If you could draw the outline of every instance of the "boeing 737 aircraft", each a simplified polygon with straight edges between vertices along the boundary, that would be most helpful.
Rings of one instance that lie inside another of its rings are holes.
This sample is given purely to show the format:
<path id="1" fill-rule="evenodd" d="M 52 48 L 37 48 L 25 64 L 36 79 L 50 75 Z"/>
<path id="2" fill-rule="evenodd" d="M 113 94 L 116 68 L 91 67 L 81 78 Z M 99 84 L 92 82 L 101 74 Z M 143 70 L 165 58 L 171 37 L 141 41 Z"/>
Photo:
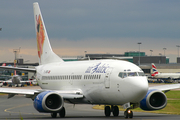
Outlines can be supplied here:
<path id="1" fill-rule="evenodd" d="M 172 80 L 176 80 L 180 78 L 180 73 L 159 73 L 154 63 L 152 63 L 153 74 L 150 75 L 154 78 L 167 79 Z"/>
<path id="2" fill-rule="evenodd" d="M 31 81 L 22 81 L 22 80 L 21 76 L 17 75 L 15 70 L 14 73 L 14 74 L 10 80 L 4 81 L 0 81 L 4 84 L 3 85 L 7 86 L 5 85 L 9 85 L 9 87 L 12 87 L 13 85 L 17 87 L 22 86 L 20 87 L 24 87 L 24 84 L 26 84 L 30 85 Z M 2 66 L 6 66 L 6 63 L 3 63 Z"/>
<path id="3" fill-rule="evenodd" d="M 152 87 L 148 87 L 148 81 L 141 68 L 132 63 L 126 61 L 118 60 L 99 60 L 85 61 L 69 62 L 65 62 L 58 56 L 52 51 L 48 36 L 46 30 L 40 10 L 38 3 L 37 2 L 33 4 L 34 8 L 34 13 L 36 34 L 38 51 L 39 65 L 34 69 L 1 66 L 2 69 L 9 69 L 20 70 L 24 71 L 33 72 L 37 74 L 36 80 L 42 89 L 40 90 L 16 89 L 4 88 L 0 88 L 0 93 L 9 93 L 8 98 L 10 98 L 17 94 L 22 94 L 29 98 L 33 99 L 34 106 L 37 111 L 46 113 L 50 113 L 53 118 L 57 117 L 57 113 L 61 117 L 65 117 L 66 110 L 65 112 L 64 102 L 75 104 L 92 104 L 105 105 L 105 111 L 104 109 L 105 116 L 110 116 L 112 112 L 114 116 L 118 116 L 119 112 L 118 105 L 123 105 L 124 109 L 126 109 L 124 113 L 124 118 L 132 118 L 134 113 L 130 110 L 137 107 L 139 107 L 144 110 L 157 110 L 161 109 L 165 107 L 167 103 L 167 98 L 163 91 L 168 91 L 171 89 L 179 88 L 180 86 L 179 84 Z"/>

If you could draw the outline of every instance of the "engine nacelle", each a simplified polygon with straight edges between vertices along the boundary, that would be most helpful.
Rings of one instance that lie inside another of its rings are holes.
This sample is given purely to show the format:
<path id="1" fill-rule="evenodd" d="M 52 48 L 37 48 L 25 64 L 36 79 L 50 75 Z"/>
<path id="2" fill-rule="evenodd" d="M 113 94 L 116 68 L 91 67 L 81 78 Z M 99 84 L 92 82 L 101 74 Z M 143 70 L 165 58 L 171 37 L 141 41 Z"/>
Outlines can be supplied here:
<path id="1" fill-rule="evenodd" d="M 57 112 L 61 110 L 61 109 L 64 105 L 64 101 L 62 97 L 57 93 L 53 91 L 47 91 L 43 92 L 37 95 L 35 99 L 34 100 L 34 106 L 37 111 L 42 112 Z"/>
<path id="2" fill-rule="evenodd" d="M 161 91 L 153 89 L 151 90 L 149 90 L 146 95 L 144 99 L 143 97 L 143 101 L 142 99 L 140 103 L 140 108 L 144 110 L 149 110 L 147 111 L 154 110 L 158 110 L 164 108 L 167 104 L 167 98 L 165 94 Z"/>

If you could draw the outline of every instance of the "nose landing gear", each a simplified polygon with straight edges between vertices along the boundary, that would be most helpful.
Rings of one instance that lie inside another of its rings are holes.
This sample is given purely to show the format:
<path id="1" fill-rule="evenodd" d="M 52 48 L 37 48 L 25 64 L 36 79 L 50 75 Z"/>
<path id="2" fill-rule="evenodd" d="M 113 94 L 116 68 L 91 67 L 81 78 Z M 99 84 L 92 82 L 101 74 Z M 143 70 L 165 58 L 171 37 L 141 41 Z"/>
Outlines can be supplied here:
<path id="1" fill-rule="evenodd" d="M 133 113 L 130 109 L 126 109 L 128 110 L 124 111 L 124 118 L 129 118 L 127 117 L 132 118 L 133 118 Z"/>
<path id="2" fill-rule="evenodd" d="M 105 106 L 104 112 L 106 117 L 109 117 L 111 115 L 111 111 L 113 113 L 113 117 L 114 115 L 115 117 L 119 115 L 119 110 L 118 106 L 114 106 L 112 104 L 110 108 L 110 106 Z M 133 118 L 133 113 L 130 109 L 126 109 L 126 111 L 124 111 L 124 118 Z"/>

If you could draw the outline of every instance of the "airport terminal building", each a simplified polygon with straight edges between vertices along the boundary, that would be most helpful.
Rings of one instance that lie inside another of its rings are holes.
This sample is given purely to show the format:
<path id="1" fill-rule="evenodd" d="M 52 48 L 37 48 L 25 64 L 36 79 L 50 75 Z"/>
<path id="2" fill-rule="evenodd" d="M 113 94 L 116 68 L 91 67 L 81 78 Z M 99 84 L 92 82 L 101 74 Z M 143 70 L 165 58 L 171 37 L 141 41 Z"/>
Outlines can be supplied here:
<path id="1" fill-rule="evenodd" d="M 149 56 L 145 55 L 145 52 L 126 52 L 123 54 L 85 54 L 85 56 L 81 56 L 61 57 L 65 62 L 72 61 L 92 60 L 107 59 L 112 59 L 123 60 L 131 62 L 141 67 L 145 73 L 146 75 L 150 75 L 152 72 L 151 63 L 155 63 L 156 66 L 159 72 L 165 72 L 165 73 L 169 72 L 173 73 L 180 72 L 180 60 L 179 56 L 177 59 L 177 63 L 170 64 L 169 62 L 169 58 L 165 56 Z M 23 59 L 18 59 L 17 61 L 17 65 L 18 67 L 29 68 L 35 68 L 33 67 L 40 65 L 37 63 L 24 63 Z M 0 70 L 0 80 L 6 80 L 8 79 L 13 75 L 14 71 L 4 70 Z M 31 79 L 31 78 L 36 76 L 34 73 L 17 71 L 17 74 L 22 76 L 23 80 L 26 80 Z M 6 63 L 7 66 L 14 66 L 14 63 Z M 1 66 L 4 63 L 0 63 Z M 139 63 L 140 60 L 140 65 Z"/>

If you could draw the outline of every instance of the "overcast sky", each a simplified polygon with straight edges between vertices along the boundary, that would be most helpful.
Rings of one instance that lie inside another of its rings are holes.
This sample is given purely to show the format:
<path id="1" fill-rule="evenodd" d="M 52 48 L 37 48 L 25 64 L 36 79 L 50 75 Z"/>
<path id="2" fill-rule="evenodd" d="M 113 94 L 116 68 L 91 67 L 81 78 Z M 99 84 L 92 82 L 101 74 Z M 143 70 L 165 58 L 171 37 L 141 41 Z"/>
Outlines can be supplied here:
<path id="1" fill-rule="evenodd" d="M 39 2 L 45 24 L 50 40 L 54 52 L 61 56 L 71 56 L 84 55 L 84 50 L 88 53 L 102 53 L 123 54 L 128 51 L 138 51 L 139 49 L 137 42 L 141 42 L 140 48 L 142 52 L 146 52 L 146 55 L 151 55 L 150 50 L 153 50 L 152 55 L 158 56 L 160 52 L 164 56 L 164 52 L 163 48 L 166 48 L 165 55 L 170 58 L 170 62 L 176 62 L 176 58 L 178 55 L 178 49 L 175 45 L 180 45 L 180 0 L 26 0 L 3 0 L 0 5 L 0 28 L 3 28 L 0 32 L 0 62 L 6 61 L 7 62 L 12 62 L 14 58 L 13 49 L 17 49 L 21 46 L 19 57 L 23 58 L 27 61 L 34 62 L 38 62 L 37 58 L 35 29 L 33 11 L 33 2 Z"/>

